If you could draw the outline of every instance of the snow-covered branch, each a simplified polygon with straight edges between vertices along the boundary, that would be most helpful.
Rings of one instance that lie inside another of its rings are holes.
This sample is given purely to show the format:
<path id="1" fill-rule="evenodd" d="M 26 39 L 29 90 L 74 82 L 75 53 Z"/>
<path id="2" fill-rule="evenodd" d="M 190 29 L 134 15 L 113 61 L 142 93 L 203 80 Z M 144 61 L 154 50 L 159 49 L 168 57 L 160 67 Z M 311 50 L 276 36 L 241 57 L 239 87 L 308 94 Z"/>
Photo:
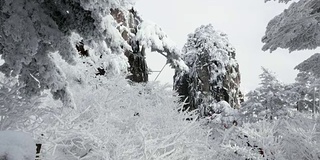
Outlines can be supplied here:
<path id="1" fill-rule="evenodd" d="M 152 51 L 154 51 L 158 52 L 163 55 L 167 58 L 167 63 L 168 63 L 174 68 L 177 70 L 187 71 L 188 69 L 184 62 L 181 58 L 181 53 L 174 42 L 167 36 L 165 32 L 163 32 L 161 28 L 155 24 L 154 23 L 143 21 L 138 27 L 138 31 L 136 35 L 135 40 L 140 42 L 141 45 L 145 48 L 151 48 Z"/>
<path id="2" fill-rule="evenodd" d="M 317 48 L 320 44 L 320 37 L 319 39 L 320 31 L 319 21 L 320 13 L 320 2 L 317 0 L 300 0 L 300 1 L 292 3 L 289 8 L 279 15 L 270 21 L 267 27 L 265 35 L 262 39 L 262 42 L 265 43 L 262 49 L 265 51 L 268 50 L 271 52 L 279 48 L 289 49 L 290 52 L 297 50 L 309 49 L 313 49 Z"/>

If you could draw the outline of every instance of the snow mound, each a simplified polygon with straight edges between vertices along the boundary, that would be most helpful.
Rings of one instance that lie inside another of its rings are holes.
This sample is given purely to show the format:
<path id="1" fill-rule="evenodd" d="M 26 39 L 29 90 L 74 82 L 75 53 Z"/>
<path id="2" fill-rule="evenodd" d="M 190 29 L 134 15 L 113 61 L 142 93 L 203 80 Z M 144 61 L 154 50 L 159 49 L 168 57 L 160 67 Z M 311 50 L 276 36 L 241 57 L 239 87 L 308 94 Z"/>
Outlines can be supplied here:
<path id="1" fill-rule="evenodd" d="M 0 159 L 3 160 L 34 160 L 36 156 L 35 157 L 36 151 L 36 146 L 34 141 L 32 137 L 26 133 L 14 131 L 0 131 Z"/>

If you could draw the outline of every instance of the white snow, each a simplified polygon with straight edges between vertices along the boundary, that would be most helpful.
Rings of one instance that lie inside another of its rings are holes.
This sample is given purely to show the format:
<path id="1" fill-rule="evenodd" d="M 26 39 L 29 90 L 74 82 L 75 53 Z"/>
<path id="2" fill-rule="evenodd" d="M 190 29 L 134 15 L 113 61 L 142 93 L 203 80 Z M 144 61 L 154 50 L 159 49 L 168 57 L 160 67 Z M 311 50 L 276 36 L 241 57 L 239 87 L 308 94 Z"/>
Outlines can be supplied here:
<path id="1" fill-rule="evenodd" d="M 34 160 L 35 158 L 36 150 L 36 146 L 34 141 L 30 135 L 26 133 L 14 131 L 0 131 L 0 159 L 11 160 Z"/>
<path id="2" fill-rule="evenodd" d="M 169 38 L 165 32 L 163 32 L 161 28 L 155 24 L 151 22 L 143 21 L 138 27 L 138 31 L 135 37 L 135 40 L 140 42 L 141 45 L 145 48 L 151 48 L 152 51 L 160 52 L 161 53 L 165 52 L 168 63 L 170 63 L 173 68 L 179 69 L 185 71 L 189 70 L 188 69 L 184 62 L 181 58 L 181 53 L 180 49 L 178 49 L 177 45 Z"/>

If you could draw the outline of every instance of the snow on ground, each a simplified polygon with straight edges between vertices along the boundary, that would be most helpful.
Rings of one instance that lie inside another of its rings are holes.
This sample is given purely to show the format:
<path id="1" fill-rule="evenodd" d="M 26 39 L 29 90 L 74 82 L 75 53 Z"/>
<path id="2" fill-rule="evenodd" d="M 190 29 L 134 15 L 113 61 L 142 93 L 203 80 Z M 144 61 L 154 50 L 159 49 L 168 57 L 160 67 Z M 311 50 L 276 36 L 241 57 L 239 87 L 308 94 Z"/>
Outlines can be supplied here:
<path id="1" fill-rule="evenodd" d="M 11 160 L 34 160 L 35 158 L 36 151 L 36 147 L 35 143 L 33 139 L 29 134 L 21 132 L 13 131 L 0 131 L 0 159 Z"/>

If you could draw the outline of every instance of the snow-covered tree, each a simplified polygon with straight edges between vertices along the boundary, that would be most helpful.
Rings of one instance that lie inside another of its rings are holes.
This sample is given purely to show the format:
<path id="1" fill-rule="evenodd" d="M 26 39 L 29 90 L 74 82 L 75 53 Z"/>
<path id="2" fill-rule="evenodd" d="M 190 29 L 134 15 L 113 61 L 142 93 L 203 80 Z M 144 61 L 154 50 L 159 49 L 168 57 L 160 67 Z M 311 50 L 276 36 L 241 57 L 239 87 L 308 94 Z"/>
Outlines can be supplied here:
<path id="1" fill-rule="evenodd" d="M 320 58 L 320 54 L 316 53 L 295 67 L 299 72 L 296 78 L 296 82 L 293 84 L 294 86 L 292 89 L 300 96 L 297 100 L 297 109 L 300 111 L 304 111 L 306 110 L 311 111 L 318 110 L 319 103 L 320 75 L 320 71 L 319 73 L 320 65 L 319 67 Z"/>
<path id="2" fill-rule="evenodd" d="M 320 63 L 319 65 L 320 59 L 320 53 L 316 53 L 310 57 L 302 62 L 294 68 L 296 69 L 300 71 L 300 72 L 309 73 L 313 75 L 314 77 L 319 78 L 320 78 Z"/>
<path id="3" fill-rule="evenodd" d="M 261 41 L 266 44 L 261 49 L 273 51 L 279 48 L 289 49 L 290 52 L 298 50 L 309 49 L 316 49 L 320 44 L 319 30 L 320 30 L 318 23 L 320 18 L 320 1 L 316 0 L 300 0 L 292 2 L 288 9 L 284 10 L 281 14 L 277 16 L 269 22 L 265 35 Z M 318 61 L 319 55 L 314 55 L 294 68 L 300 70 L 295 83 L 290 85 L 288 91 L 286 92 L 292 95 L 288 97 L 291 102 L 296 101 L 295 105 L 299 111 L 308 110 L 314 110 L 316 109 L 315 105 L 319 96 L 316 90 L 319 88 L 318 81 L 319 73 L 317 72 L 318 68 Z M 292 0 L 279 0 L 279 2 L 289 3 Z M 265 0 L 266 2 L 271 0 Z"/>
<path id="4" fill-rule="evenodd" d="M 318 24 L 320 20 L 320 0 L 300 0 L 297 2 L 292 2 L 289 8 L 285 10 L 279 15 L 272 19 L 269 23 L 267 27 L 265 35 L 262 39 L 262 42 L 265 43 L 262 49 L 266 51 L 267 50 L 273 51 L 279 48 L 289 49 L 290 52 L 297 50 L 309 49 L 313 49 L 317 48 L 320 44 L 320 27 Z M 287 2 L 291 0 L 279 0 L 279 2 Z"/>
<path id="5" fill-rule="evenodd" d="M 130 9 L 134 6 L 134 1 L 128 0 L 86 1 L 73 0 L 67 1 L 62 0 L 52 1 L 47 0 L 43 1 L 19 0 L 20 1 L 8 0 L 0 0 L 0 55 L 5 61 L 0 70 L 8 76 L 19 76 L 19 83 L 27 84 L 20 91 L 26 95 L 37 95 L 45 89 L 50 89 L 53 95 L 56 99 L 60 99 L 69 106 L 73 106 L 72 97 L 68 91 L 65 76 L 59 67 L 55 63 L 52 58 L 52 54 L 59 54 L 66 61 L 70 64 L 75 64 L 74 57 L 78 51 L 89 55 L 88 59 L 83 61 L 96 73 L 104 71 L 118 73 L 126 72 L 128 67 L 128 59 L 124 56 L 124 52 L 138 52 L 134 49 L 142 50 L 137 44 L 150 44 L 142 41 L 150 41 L 150 35 L 138 33 L 145 33 L 147 27 L 136 27 L 141 24 L 135 21 L 140 19 L 135 15 L 135 11 Z M 157 45 L 156 49 L 168 53 L 167 59 L 173 66 L 177 68 L 181 66 L 186 69 L 179 55 L 172 45 L 165 45 L 161 46 Z M 149 32 L 152 36 L 152 40 L 157 40 L 166 44 L 169 42 L 167 36 L 162 32 Z M 123 13 L 123 19 L 118 19 L 120 13 Z M 153 27 L 151 31 L 160 29 Z M 137 38 L 126 38 L 126 36 L 135 37 Z"/>
<path id="6" fill-rule="evenodd" d="M 109 14 L 112 7 L 125 8 L 132 5 L 131 2 L 125 1 L 118 2 L 114 1 L 94 2 L 96 1 L 34 1 L 28 0 L 10 1 L 0 0 L 1 7 L 0 20 L 1 29 L 0 32 L 0 53 L 5 61 L 0 70 L 8 76 L 14 76 L 19 75 L 19 79 L 20 83 L 27 84 L 22 88 L 25 95 L 33 95 L 38 94 L 44 89 L 50 89 L 54 97 L 61 100 L 66 104 L 70 104 L 72 99 L 67 90 L 64 74 L 53 61 L 49 53 L 60 54 L 62 58 L 71 64 L 75 63 L 73 57 L 77 53 L 75 49 L 75 45 L 70 42 L 69 37 L 72 32 L 76 32 L 84 39 L 84 43 L 96 50 L 95 54 L 121 53 L 121 46 L 128 48 L 128 46 L 114 27 L 115 22 Z"/>
<path id="7" fill-rule="evenodd" d="M 285 86 L 278 81 L 274 73 L 267 69 L 262 67 L 263 72 L 260 76 L 261 82 L 260 84 L 261 86 L 247 94 L 247 100 L 243 104 L 241 108 L 245 121 L 253 122 L 265 119 L 269 120 L 273 120 L 289 114 L 288 110 L 290 105 L 287 101 L 287 98 L 285 92 Z"/>
<path id="8" fill-rule="evenodd" d="M 187 43 L 183 46 L 183 59 L 189 68 L 189 71 L 176 71 L 174 81 L 174 89 L 176 89 L 183 98 L 188 98 L 188 106 L 191 110 L 195 109 L 199 109 L 202 115 L 208 115 L 212 110 L 214 102 L 215 103 L 223 100 L 229 103 L 234 108 L 238 108 L 240 103 L 239 99 L 240 93 L 239 89 L 240 79 L 239 66 L 235 58 L 235 50 L 229 42 L 226 34 L 215 30 L 211 24 L 207 25 L 204 25 L 196 29 L 194 33 L 188 35 Z"/>

